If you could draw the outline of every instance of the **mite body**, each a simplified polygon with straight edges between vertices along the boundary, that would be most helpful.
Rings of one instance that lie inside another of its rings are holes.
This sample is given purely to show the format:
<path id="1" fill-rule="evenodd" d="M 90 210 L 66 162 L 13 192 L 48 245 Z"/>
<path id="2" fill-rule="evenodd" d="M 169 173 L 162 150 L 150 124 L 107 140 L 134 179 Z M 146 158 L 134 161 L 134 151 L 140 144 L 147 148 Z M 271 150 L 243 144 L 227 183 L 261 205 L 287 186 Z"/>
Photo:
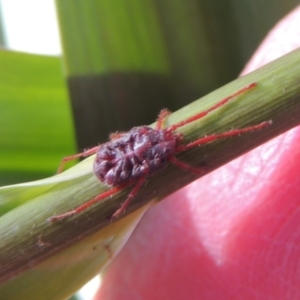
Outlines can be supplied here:
<path id="1" fill-rule="evenodd" d="M 137 180 L 146 175 L 149 176 L 165 167 L 168 163 L 171 157 L 175 155 L 177 147 L 184 137 L 177 132 L 173 132 L 166 129 L 155 129 L 145 126 L 131 128 L 129 132 L 125 133 L 120 137 L 105 144 L 97 150 L 94 165 L 94 172 L 101 182 L 111 186 L 117 186 L 132 180 Z"/>
<path id="2" fill-rule="evenodd" d="M 104 192 L 82 205 L 68 212 L 48 218 L 48 221 L 52 222 L 60 220 L 78 213 L 88 208 L 95 203 L 99 201 L 115 194 L 128 186 L 133 185 L 133 188 L 120 208 L 114 213 L 112 217 L 119 217 L 126 209 L 145 181 L 147 177 L 166 167 L 167 163 L 172 163 L 186 170 L 199 174 L 203 174 L 203 168 L 196 168 L 181 161 L 176 158 L 176 154 L 194 147 L 222 138 L 235 136 L 244 133 L 259 130 L 271 124 L 270 120 L 250 127 L 228 131 L 223 133 L 206 136 L 184 145 L 184 136 L 175 130 L 205 116 L 212 111 L 224 105 L 230 100 L 247 91 L 255 87 L 257 83 L 252 83 L 226 98 L 220 101 L 210 108 L 176 124 L 164 128 L 164 122 L 170 112 L 166 110 L 161 111 L 154 129 L 147 126 L 134 127 L 126 133 L 120 133 L 112 134 L 108 142 L 99 146 L 89 149 L 83 152 L 63 159 L 58 171 L 61 172 L 66 162 L 80 157 L 85 157 L 96 153 L 94 165 L 94 173 L 100 181 L 111 187 L 108 191 Z"/>

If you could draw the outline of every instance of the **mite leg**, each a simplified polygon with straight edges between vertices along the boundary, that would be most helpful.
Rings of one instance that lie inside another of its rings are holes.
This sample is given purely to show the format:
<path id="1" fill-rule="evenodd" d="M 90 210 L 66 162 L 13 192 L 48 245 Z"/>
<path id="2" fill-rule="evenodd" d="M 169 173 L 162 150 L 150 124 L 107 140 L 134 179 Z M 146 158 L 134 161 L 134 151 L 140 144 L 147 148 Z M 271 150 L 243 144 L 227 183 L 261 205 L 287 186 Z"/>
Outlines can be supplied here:
<path id="1" fill-rule="evenodd" d="M 91 155 L 95 153 L 96 153 L 100 146 L 97 146 L 90 149 L 88 149 L 80 153 L 63 158 L 61 162 L 57 171 L 57 173 L 61 173 L 62 172 L 64 167 L 67 162 L 73 160 L 77 158 L 90 156 Z"/>
<path id="2" fill-rule="evenodd" d="M 170 162 L 179 167 L 188 171 L 190 171 L 199 175 L 201 175 L 205 172 L 206 168 L 205 166 L 204 166 L 200 168 L 196 168 L 179 160 L 174 156 L 170 158 Z"/>
<path id="3" fill-rule="evenodd" d="M 91 206 L 97 202 L 102 200 L 117 193 L 122 190 L 130 184 L 125 184 L 127 185 L 118 186 L 111 189 L 107 191 L 100 194 L 99 195 L 80 206 L 72 210 L 62 214 L 53 216 L 48 218 L 47 220 L 50 222 L 53 222 L 61 220 L 74 215 L 83 211 L 87 209 Z"/>
<path id="4" fill-rule="evenodd" d="M 165 118 L 171 114 L 171 112 L 166 109 L 164 109 L 160 111 L 157 121 L 155 129 L 157 129 L 158 130 L 163 128 L 164 127 L 163 124 L 165 120 Z"/>
<path id="5" fill-rule="evenodd" d="M 121 137 L 126 133 L 124 132 L 114 132 L 116 133 L 111 133 L 109 136 L 110 140 L 111 140 L 117 139 Z"/>
<path id="6" fill-rule="evenodd" d="M 128 196 L 124 203 L 121 206 L 112 216 L 112 219 L 118 217 L 119 217 L 120 214 L 126 210 L 128 206 L 131 202 L 134 197 L 138 192 L 142 185 L 145 181 L 145 177 L 141 177 L 137 182 L 135 186 Z"/>
<path id="7" fill-rule="evenodd" d="M 235 93 L 223 99 L 208 109 L 197 114 L 185 120 L 176 124 L 169 126 L 168 129 L 169 131 L 173 131 L 180 127 L 199 119 L 202 118 L 212 111 L 215 110 L 224 105 L 229 101 L 234 98 L 243 93 L 257 86 L 257 83 L 252 83 L 247 86 L 241 89 Z"/>
<path id="8" fill-rule="evenodd" d="M 266 121 L 259 124 L 245 128 L 241 129 L 237 129 L 226 132 L 219 134 L 215 134 L 203 137 L 196 140 L 186 145 L 179 146 L 176 151 L 177 153 L 183 151 L 187 150 L 194 147 L 217 140 L 221 138 L 230 137 L 242 134 L 243 133 L 255 131 L 259 130 L 272 124 L 272 121 Z"/>

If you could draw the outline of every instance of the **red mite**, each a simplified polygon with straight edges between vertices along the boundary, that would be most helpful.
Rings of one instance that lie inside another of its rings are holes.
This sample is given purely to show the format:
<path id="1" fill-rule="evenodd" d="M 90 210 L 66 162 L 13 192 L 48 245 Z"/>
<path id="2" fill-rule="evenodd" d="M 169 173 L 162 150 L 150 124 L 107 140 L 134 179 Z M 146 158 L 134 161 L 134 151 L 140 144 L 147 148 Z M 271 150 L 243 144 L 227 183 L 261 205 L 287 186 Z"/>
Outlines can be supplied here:
<path id="1" fill-rule="evenodd" d="M 135 185 L 125 201 L 112 217 L 117 217 L 124 212 L 145 181 L 147 177 L 164 168 L 168 163 L 172 163 L 186 170 L 199 174 L 203 173 L 203 169 L 196 168 L 178 160 L 175 155 L 181 152 L 200 145 L 222 138 L 234 136 L 247 132 L 259 130 L 271 124 L 271 121 L 266 121 L 256 125 L 241 129 L 232 130 L 227 132 L 202 137 L 188 144 L 183 144 L 184 135 L 174 130 L 205 116 L 210 112 L 224 105 L 230 100 L 243 93 L 255 87 L 257 83 L 252 83 L 214 105 L 208 109 L 176 124 L 163 128 L 164 121 L 170 112 L 166 110 L 161 111 L 158 118 L 155 129 L 145 126 L 135 127 L 126 133 L 120 133 L 112 134 L 108 142 L 75 155 L 64 158 L 57 172 L 61 172 L 66 162 L 81 157 L 85 157 L 96 153 L 94 165 L 94 173 L 100 181 L 112 187 L 109 190 L 100 194 L 93 199 L 78 207 L 65 213 L 48 218 L 49 222 L 57 221 L 76 214 L 88 208 L 93 204 L 110 196 L 122 190 L 128 186 Z"/>

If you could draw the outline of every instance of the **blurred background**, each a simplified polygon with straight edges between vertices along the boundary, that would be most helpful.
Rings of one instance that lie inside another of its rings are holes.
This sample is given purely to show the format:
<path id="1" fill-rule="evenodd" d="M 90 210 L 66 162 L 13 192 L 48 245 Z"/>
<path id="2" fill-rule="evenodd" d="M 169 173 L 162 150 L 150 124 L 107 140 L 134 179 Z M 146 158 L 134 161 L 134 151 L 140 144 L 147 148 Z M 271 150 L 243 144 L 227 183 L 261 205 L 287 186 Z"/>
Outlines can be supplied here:
<path id="1" fill-rule="evenodd" d="M 54 0 L 45 0 L 41 1 L 35 0 L 22 1 L 18 0 L 0 0 L 1 14 L 1 46 L 16 51 L 21 51 L 38 54 L 55 55 L 61 55 L 61 50 L 57 17 L 56 18 L 55 4 Z"/>

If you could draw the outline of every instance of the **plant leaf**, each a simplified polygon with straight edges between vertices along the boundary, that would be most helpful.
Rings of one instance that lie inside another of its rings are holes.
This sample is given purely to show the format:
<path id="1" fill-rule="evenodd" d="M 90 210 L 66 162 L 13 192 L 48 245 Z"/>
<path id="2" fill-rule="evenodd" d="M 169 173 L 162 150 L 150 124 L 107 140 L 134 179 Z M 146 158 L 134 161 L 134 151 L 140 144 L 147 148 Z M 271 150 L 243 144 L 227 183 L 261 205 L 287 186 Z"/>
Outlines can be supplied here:
<path id="1" fill-rule="evenodd" d="M 42 56 L 1 50 L 0 55 L 0 109 L 1 113 L 0 126 L 0 168 L 1 172 L 0 179 L 0 185 L 22 182 L 50 176 L 57 169 L 58 163 L 63 156 L 74 152 L 74 142 L 71 118 L 66 89 L 61 70 L 61 60 L 57 57 Z"/>

